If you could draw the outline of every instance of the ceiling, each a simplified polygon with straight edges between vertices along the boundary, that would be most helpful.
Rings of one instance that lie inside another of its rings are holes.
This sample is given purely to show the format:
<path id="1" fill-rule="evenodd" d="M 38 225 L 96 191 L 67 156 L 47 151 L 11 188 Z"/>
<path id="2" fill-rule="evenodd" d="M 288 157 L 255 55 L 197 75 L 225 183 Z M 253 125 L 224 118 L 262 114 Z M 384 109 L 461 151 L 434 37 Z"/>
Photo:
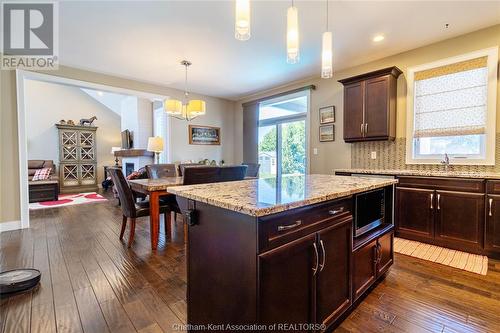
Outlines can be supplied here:
<path id="1" fill-rule="evenodd" d="M 234 39 L 234 1 L 63 1 L 59 6 L 60 64 L 183 89 L 184 85 L 184 69 L 179 63 L 183 58 L 194 62 L 189 71 L 189 89 L 195 92 L 234 100 L 251 93 L 320 74 L 321 33 L 325 30 L 325 1 L 295 1 L 299 14 L 299 24 L 301 43 L 301 59 L 299 64 L 291 65 L 286 63 L 286 9 L 291 3 L 287 1 L 252 1 L 251 40 L 244 42 Z M 500 23 L 500 1 L 462 1 L 330 1 L 330 26 L 334 33 L 334 70 L 346 68 Z M 381 32 L 387 37 L 380 43 L 373 42 L 372 37 Z"/>

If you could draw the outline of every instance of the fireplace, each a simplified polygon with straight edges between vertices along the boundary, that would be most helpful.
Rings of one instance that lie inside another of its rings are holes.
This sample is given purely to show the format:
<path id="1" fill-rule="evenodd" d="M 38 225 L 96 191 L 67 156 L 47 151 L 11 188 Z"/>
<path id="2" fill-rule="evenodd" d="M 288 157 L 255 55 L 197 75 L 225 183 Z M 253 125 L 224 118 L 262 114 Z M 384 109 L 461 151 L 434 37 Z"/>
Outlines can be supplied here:
<path id="1" fill-rule="evenodd" d="M 125 163 L 125 175 L 128 176 L 133 172 L 135 171 L 135 163 Z"/>

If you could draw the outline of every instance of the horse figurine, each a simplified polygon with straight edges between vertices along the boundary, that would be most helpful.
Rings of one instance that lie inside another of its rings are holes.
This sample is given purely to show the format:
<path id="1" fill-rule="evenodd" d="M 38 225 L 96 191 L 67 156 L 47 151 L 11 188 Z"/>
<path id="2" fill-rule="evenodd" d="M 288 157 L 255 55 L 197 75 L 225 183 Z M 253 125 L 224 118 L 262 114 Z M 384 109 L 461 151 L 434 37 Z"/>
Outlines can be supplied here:
<path id="1" fill-rule="evenodd" d="M 80 119 L 79 123 L 81 127 L 82 126 L 92 126 L 93 121 L 98 119 L 96 118 L 98 117 L 94 116 L 89 119 Z"/>

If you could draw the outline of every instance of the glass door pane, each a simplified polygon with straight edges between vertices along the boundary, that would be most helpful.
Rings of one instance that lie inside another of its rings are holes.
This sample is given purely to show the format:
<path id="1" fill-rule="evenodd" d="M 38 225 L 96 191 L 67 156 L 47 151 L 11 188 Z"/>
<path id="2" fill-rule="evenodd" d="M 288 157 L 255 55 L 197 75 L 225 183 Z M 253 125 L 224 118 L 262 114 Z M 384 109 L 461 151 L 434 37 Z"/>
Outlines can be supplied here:
<path id="1" fill-rule="evenodd" d="M 260 165 L 259 176 L 262 177 L 276 176 L 277 172 L 277 125 L 272 125 L 270 126 L 265 126 L 259 127 L 258 140 L 258 162 Z"/>
<path id="2" fill-rule="evenodd" d="M 280 128 L 278 129 L 279 135 L 279 141 L 278 145 L 281 153 L 278 160 L 281 175 L 302 175 L 306 173 L 306 147 L 305 124 L 305 120 L 297 120 L 299 121 L 288 122 L 279 124 Z"/>

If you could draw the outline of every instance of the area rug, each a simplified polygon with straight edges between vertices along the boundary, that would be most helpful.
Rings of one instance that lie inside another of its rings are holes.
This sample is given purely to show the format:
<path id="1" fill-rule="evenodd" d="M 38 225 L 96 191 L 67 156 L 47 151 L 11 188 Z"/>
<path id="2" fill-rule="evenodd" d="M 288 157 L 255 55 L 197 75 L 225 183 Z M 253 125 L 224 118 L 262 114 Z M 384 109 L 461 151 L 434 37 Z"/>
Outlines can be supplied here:
<path id="1" fill-rule="evenodd" d="M 31 203 L 29 205 L 29 209 L 32 210 L 60 207 L 75 205 L 87 204 L 91 203 L 102 202 L 108 201 L 103 196 L 94 192 L 86 192 L 88 193 L 70 194 L 63 194 L 59 195 L 59 200 L 55 201 L 50 201 Z"/>
<path id="2" fill-rule="evenodd" d="M 445 248 L 410 240 L 398 238 L 394 238 L 394 251 L 398 253 L 449 266 L 481 275 L 486 275 L 488 267 L 488 257 Z"/>

